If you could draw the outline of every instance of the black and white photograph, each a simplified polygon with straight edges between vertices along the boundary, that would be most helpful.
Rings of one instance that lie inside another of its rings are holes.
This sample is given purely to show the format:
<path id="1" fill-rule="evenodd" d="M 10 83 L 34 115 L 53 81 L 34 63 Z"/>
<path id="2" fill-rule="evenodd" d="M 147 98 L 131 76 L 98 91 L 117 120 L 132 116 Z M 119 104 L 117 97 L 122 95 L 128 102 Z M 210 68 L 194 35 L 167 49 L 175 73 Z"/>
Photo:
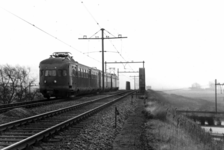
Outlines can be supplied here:
<path id="1" fill-rule="evenodd" d="M 224 150 L 224 20 L 224 1 L 220 0 L 211 1 L 203 0 L 85 0 L 0 0 L 0 126 L 0 150 L 7 150 Z"/>

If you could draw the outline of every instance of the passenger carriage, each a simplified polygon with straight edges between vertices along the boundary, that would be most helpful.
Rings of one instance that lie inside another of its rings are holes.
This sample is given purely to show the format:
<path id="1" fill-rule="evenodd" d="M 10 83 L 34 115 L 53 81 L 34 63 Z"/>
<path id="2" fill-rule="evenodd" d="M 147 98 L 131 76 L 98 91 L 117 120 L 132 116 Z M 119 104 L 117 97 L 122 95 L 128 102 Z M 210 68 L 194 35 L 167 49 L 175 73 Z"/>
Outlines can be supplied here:
<path id="1" fill-rule="evenodd" d="M 40 62 L 40 63 L 40 91 L 46 98 L 50 98 L 51 96 L 58 97 L 68 97 L 71 95 L 76 95 L 85 93 L 89 93 L 100 92 L 102 89 L 102 73 L 99 69 L 89 67 L 79 63 L 74 60 L 69 52 L 56 52 L 48 58 Z M 118 77 L 114 74 L 105 73 L 105 91 L 113 90 L 117 90 L 119 81 Z"/>

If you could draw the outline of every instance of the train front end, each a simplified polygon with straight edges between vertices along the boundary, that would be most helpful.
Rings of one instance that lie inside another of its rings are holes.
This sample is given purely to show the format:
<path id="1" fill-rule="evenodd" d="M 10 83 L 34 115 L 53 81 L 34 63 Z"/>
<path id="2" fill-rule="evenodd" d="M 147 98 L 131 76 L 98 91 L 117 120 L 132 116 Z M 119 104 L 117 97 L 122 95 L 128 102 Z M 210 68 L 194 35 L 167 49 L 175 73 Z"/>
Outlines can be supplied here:
<path id="1" fill-rule="evenodd" d="M 66 97 L 68 94 L 71 87 L 69 85 L 69 65 L 73 59 L 70 57 L 69 56 L 67 52 L 57 52 L 59 53 L 54 53 L 54 54 L 50 56 L 51 57 L 40 62 L 39 71 L 40 71 L 39 78 L 40 91 L 43 95 L 44 97 L 49 99 L 51 97 Z"/>

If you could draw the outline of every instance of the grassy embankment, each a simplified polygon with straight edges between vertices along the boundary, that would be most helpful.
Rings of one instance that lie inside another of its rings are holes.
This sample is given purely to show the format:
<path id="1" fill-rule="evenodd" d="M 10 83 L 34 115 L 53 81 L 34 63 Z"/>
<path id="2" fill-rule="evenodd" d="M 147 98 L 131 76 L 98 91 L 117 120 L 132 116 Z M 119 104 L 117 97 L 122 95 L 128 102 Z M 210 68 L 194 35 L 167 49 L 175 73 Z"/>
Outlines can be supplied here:
<path id="1" fill-rule="evenodd" d="M 192 121 L 183 116 L 176 114 L 174 107 L 179 109 L 184 107 L 190 109 L 196 109 L 202 105 L 206 105 L 206 103 L 197 102 L 193 99 L 189 99 L 182 96 L 178 97 L 177 95 L 162 94 L 156 93 L 158 92 L 149 91 L 148 96 L 148 102 L 146 105 L 145 113 L 148 118 L 144 126 L 145 128 L 145 137 L 147 138 L 148 144 L 157 150 L 211 150 L 215 149 L 220 150 L 222 149 L 223 144 L 214 142 L 208 133 L 207 133 L 196 124 Z"/>

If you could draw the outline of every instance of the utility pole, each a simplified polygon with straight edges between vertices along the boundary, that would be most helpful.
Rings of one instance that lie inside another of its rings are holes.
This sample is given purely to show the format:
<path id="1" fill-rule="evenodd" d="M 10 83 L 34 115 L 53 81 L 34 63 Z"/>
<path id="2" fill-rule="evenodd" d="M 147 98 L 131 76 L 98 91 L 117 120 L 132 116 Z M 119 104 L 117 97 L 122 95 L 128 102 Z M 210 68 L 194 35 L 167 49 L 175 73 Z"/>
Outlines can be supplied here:
<path id="1" fill-rule="evenodd" d="M 140 76 L 131 76 L 129 77 L 134 77 L 134 90 L 136 90 L 136 85 L 135 87 L 136 82 L 135 84 L 135 78 Z"/>
<path id="2" fill-rule="evenodd" d="M 220 86 L 224 85 L 224 82 L 223 84 L 217 83 L 217 79 L 215 79 L 215 111 L 217 114 L 217 85 L 221 85 Z"/>
<path id="3" fill-rule="evenodd" d="M 217 114 L 217 79 L 215 79 L 215 111 Z"/>
<path id="4" fill-rule="evenodd" d="M 94 40 L 92 39 L 96 40 L 101 39 L 102 41 L 102 51 L 99 52 L 102 52 L 102 81 L 103 79 L 102 84 L 103 82 L 102 87 L 103 85 L 102 89 L 104 92 L 104 85 L 105 87 L 104 82 L 104 52 L 107 52 L 105 51 L 104 50 L 104 40 L 107 39 L 117 39 L 128 38 L 126 37 L 122 37 L 119 33 L 118 37 L 112 37 L 106 36 L 108 37 L 104 38 L 104 30 L 106 29 L 102 28 L 100 29 L 102 33 L 101 38 L 87 38 L 85 35 L 83 38 L 79 38 L 77 39 L 86 40 Z"/>

